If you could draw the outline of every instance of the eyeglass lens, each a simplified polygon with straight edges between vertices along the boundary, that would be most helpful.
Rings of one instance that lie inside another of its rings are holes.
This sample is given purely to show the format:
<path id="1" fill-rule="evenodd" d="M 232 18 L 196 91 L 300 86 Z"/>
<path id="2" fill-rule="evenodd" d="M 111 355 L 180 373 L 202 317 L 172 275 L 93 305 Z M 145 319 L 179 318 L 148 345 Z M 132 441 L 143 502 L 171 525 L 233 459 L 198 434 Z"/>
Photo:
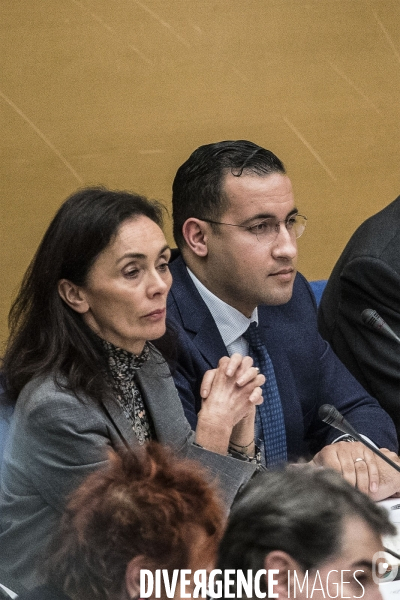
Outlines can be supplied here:
<path id="1" fill-rule="evenodd" d="M 295 215 L 284 221 L 266 220 L 258 224 L 254 227 L 254 231 L 259 239 L 260 237 L 262 241 L 273 241 L 279 233 L 281 224 L 285 225 L 288 232 L 296 239 L 300 237 L 304 231 L 306 226 L 306 218 L 301 215 Z"/>

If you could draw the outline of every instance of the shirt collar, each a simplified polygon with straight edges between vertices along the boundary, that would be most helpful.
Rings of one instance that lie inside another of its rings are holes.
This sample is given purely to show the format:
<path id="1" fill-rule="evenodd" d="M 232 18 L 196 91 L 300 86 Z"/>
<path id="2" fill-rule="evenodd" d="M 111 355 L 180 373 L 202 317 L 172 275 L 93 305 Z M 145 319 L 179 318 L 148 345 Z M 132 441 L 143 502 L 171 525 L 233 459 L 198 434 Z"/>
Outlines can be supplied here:
<path id="1" fill-rule="evenodd" d="M 213 317 L 225 345 L 228 346 L 240 337 L 248 328 L 251 322 L 255 321 L 258 325 L 258 309 L 256 307 L 249 318 L 233 307 L 226 303 L 215 295 L 201 283 L 189 268 L 186 269 L 200 295 L 210 311 Z"/>

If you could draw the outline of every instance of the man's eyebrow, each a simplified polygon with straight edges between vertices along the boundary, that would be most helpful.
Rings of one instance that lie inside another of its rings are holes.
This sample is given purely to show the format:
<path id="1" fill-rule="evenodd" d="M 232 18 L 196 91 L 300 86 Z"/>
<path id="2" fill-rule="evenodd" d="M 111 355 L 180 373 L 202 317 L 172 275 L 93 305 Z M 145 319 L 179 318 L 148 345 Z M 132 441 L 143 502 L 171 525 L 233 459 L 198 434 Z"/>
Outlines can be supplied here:
<path id="1" fill-rule="evenodd" d="M 258 214 L 251 217 L 242 223 L 242 225 L 246 225 L 249 224 L 254 221 L 261 221 L 266 219 L 275 218 L 276 218 L 276 215 L 267 213 L 258 213 Z M 289 218 L 291 216 L 298 213 L 298 210 L 295 206 L 294 208 L 290 210 L 288 214 L 286 215 L 285 220 Z"/>
<path id="2" fill-rule="evenodd" d="M 123 260 L 127 258 L 140 259 L 142 260 L 147 258 L 147 254 L 141 253 L 127 252 L 117 260 L 117 264 L 121 262 Z M 168 250 L 170 250 L 170 248 L 168 244 L 161 248 L 158 254 L 159 256 L 163 254 Z"/>

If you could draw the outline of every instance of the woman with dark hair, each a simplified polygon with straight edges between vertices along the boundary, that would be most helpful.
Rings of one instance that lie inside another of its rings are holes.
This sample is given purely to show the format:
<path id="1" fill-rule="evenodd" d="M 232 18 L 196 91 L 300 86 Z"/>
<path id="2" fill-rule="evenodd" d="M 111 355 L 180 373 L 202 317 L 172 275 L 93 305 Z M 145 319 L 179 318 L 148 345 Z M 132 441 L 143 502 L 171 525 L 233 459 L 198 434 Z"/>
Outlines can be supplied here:
<path id="1" fill-rule="evenodd" d="M 255 405 L 262 401 L 260 386 L 265 380 L 252 365 L 251 358 L 235 355 L 221 359 L 218 369 L 206 373 L 202 388 L 205 400 L 196 432 L 191 432 L 167 366 L 161 355 L 149 341 L 160 337 L 165 333 L 166 299 L 171 283 L 168 263 L 170 252 L 161 228 L 161 206 L 137 195 L 100 188 L 89 188 L 77 192 L 62 205 L 50 225 L 26 274 L 10 314 L 10 337 L 3 363 L 7 389 L 15 409 L 3 461 L 0 494 L 0 565 L 29 589 L 38 582 L 37 567 L 50 534 L 59 520 L 67 498 L 87 474 L 108 463 L 107 448 L 135 447 L 153 439 L 172 447 L 182 455 L 199 460 L 218 481 L 228 507 L 240 486 L 247 482 L 257 467 L 251 460 Z M 243 450 L 234 457 L 228 451 L 230 444 Z"/>
<path id="2" fill-rule="evenodd" d="M 149 571 L 153 574 L 158 569 L 168 570 L 169 581 L 173 582 L 173 571 L 184 569 L 196 570 L 213 568 L 224 521 L 222 508 L 200 469 L 188 461 L 179 460 L 153 441 L 140 452 L 127 451 L 111 455 L 109 468 L 91 474 L 72 495 L 62 518 L 59 530 L 51 543 L 42 569 L 46 584 L 27 594 L 21 596 L 21 600 L 65 600 L 123 600 L 139 598 L 141 569 Z M 180 583 L 178 578 L 175 590 L 179 597 Z M 161 595 L 165 599 L 165 586 L 161 585 Z M 148 576 L 142 580 L 149 586 Z"/>

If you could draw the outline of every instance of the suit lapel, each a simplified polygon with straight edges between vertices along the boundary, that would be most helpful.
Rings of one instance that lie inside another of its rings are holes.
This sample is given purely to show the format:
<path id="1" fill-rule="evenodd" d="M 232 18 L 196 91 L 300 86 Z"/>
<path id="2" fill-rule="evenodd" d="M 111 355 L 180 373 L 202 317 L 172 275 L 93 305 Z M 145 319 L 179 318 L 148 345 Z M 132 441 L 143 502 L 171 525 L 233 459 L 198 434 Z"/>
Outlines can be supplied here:
<path id="1" fill-rule="evenodd" d="M 190 427 L 184 415 L 182 406 L 180 401 L 168 367 L 161 355 L 153 347 L 148 361 L 144 363 L 137 373 L 137 378 L 146 407 L 152 418 L 158 441 L 180 449 L 186 439 L 186 435 L 190 434 Z"/>
<path id="2" fill-rule="evenodd" d="M 115 399 L 111 397 L 108 397 L 103 400 L 103 405 L 109 417 L 112 421 L 126 445 L 134 448 L 139 446 L 139 443 L 130 423 L 123 412 L 122 408 Z"/>
<path id="3" fill-rule="evenodd" d="M 190 427 L 184 415 L 182 406 L 180 401 L 168 367 L 158 352 L 152 347 L 150 358 L 137 372 L 137 380 L 146 408 L 152 419 L 156 431 L 157 441 L 168 444 L 178 450 L 182 447 L 190 433 Z M 140 446 L 132 427 L 115 398 L 109 397 L 103 401 L 104 409 L 118 431 L 125 445 L 134 449 Z"/>
<path id="4" fill-rule="evenodd" d="M 227 356 L 228 352 L 224 344 L 213 317 L 209 314 L 203 321 L 200 329 L 194 337 L 193 341 L 196 346 L 203 357 L 209 364 L 211 368 L 216 368 L 221 357 L 222 356 Z"/>
<path id="5" fill-rule="evenodd" d="M 206 305 L 202 299 L 189 275 L 185 264 L 181 256 L 180 256 L 171 263 L 171 271 L 173 278 L 173 284 L 170 292 L 171 298 L 175 299 L 175 308 L 179 312 L 182 325 L 189 334 L 193 342 L 212 369 L 216 367 L 221 356 L 227 355 L 227 351 L 214 320 Z"/>

